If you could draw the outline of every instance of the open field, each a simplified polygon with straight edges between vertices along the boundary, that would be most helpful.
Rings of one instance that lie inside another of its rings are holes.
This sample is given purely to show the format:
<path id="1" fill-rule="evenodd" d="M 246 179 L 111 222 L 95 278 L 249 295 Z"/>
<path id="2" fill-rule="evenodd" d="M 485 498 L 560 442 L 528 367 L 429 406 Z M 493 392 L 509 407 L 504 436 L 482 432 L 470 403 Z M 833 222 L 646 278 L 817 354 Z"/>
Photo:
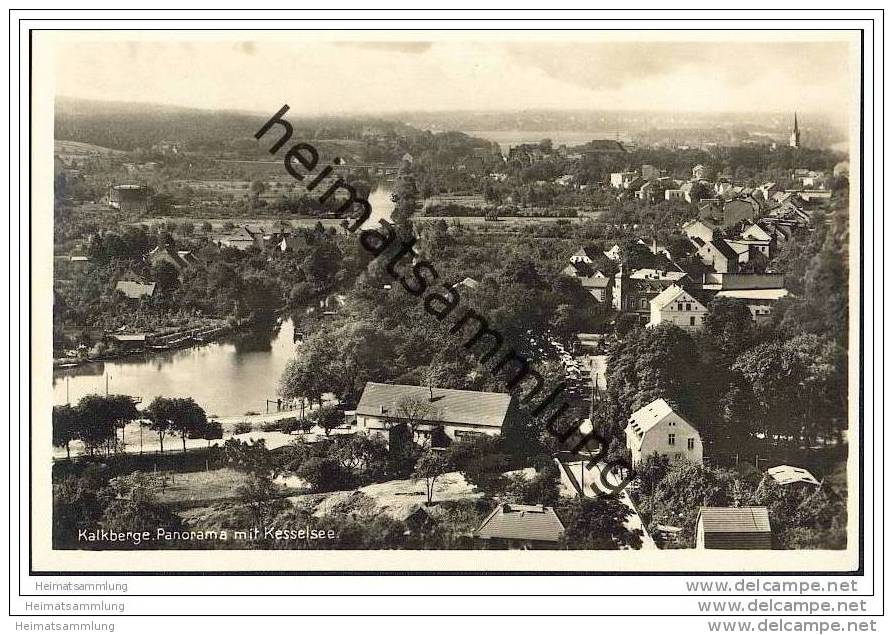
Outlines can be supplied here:
<path id="1" fill-rule="evenodd" d="M 61 157 L 105 156 L 120 155 L 125 153 L 122 151 L 82 142 L 62 140 L 54 140 L 54 155 Z"/>

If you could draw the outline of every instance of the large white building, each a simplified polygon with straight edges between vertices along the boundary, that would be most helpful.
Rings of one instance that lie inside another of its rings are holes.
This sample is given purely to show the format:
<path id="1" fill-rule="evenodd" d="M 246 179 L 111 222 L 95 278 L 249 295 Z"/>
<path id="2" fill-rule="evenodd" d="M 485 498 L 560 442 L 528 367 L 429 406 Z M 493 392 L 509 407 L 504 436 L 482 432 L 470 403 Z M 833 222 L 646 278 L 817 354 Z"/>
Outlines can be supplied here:
<path id="1" fill-rule="evenodd" d="M 654 401 L 636 411 L 630 418 L 625 431 L 627 446 L 631 453 L 633 466 L 637 466 L 645 458 L 653 454 L 674 458 L 681 457 L 699 464 L 703 463 L 703 444 L 698 430 L 675 410 L 668 402 L 661 398 Z"/>
<path id="2" fill-rule="evenodd" d="M 437 441 L 434 437 L 435 431 L 440 430 L 453 442 L 466 436 L 481 435 L 495 436 L 500 433 L 509 411 L 512 399 L 510 394 L 449 389 L 418 386 L 367 382 L 356 409 L 355 429 L 360 432 L 388 437 L 390 430 L 398 424 L 405 423 L 413 426 L 415 440 L 420 442 Z"/>
<path id="3" fill-rule="evenodd" d="M 708 310 L 704 303 L 694 296 L 691 292 L 680 286 L 674 284 L 663 291 L 650 301 L 650 320 L 646 327 L 654 327 L 661 324 L 672 324 L 687 331 L 698 331 L 702 330 Z"/>

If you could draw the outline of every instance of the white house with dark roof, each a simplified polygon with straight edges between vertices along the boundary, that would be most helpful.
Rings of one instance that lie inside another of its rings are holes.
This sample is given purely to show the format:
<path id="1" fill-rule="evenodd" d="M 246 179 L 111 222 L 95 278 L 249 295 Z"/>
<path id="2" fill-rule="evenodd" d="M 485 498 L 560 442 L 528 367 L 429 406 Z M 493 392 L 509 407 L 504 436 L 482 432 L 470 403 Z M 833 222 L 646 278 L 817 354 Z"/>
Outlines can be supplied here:
<path id="1" fill-rule="evenodd" d="M 690 291 L 678 285 L 674 284 L 663 291 L 650 301 L 650 320 L 646 326 L 650 328 L 663 324 L 671 324 L 688 331 L 699 331 L 703 329 L 704 321 L 708 312 L 707 306 Z"/>
<path id="2" fill-rule="evenodd" d="M 772 549 L 772 532 L 767 507 L 701 507 L 698 515 L 696 539 L 696 549 L 728 549 L 741 550 Z"/>
<path id="3" fill-rule="evenodd" d="M 666 400 L 659 398 L 633 413 L 626 427 L 626 444 L 631 453 L 634 468 L 644 459 L 653 454 L 674 458 L 681 457 L 699 464 L 703 462 L 703 444 L 698 430 L 686 419 L 679 414 Z"/>
<path id="4" fill-rule="evenodd" d="M 375 435 L 386 436 L 395 425 L 408 422 L 410 418 L 416 418 L 416 437 L 423 441 L 430 438 L 435 429 L 441 428 L 448 438 L 455 441 L 467 436 L 480 435 L 495 436 L 499 434 L 508 415 L 512 399 L 511 394 L 437 388 L 430 389 L 425 386 L 418 386 L 367 382 L 355 412 L 355 427 L 357 431 Z"/>
<path id="5" fill-rule="evenodd" d="M 702 220 L 692 220 L 681 226 L 683 231 L 694 245 L 699 248 L 705 243 L 712 240 L 715 227 Z"/>
<path id="6" fill-rule="evenodd" d="M 704 265 L 709 266 L 715 271 L 719 273 L 733 273 L 738 271 L 739 255 L 728 244 L 724 239 L 719 238 L 706 242 L 698 249 L 697 254 L 699 258 Z"/>
<path id="7" fill-rule="evenodd" d="M 138 300 L 147 297 L 151 297 L 154 293 L 156 289 L 156 282 L 147 283 L 131 280 L 121 280 L 116 283 L 115 290 L 124 294 L 129 299 L 133 299 Z"/>
<path id="8" fill-rule="evenodd" d="M 578 263 L 593 264 L 594 260 L 601 255 L 598 250 L 591 247 L 584 246 L 578 249 L 569 259 L 571 263 L 576 264 Z"/>
<path id="9" fill-rule="evenodd" d="M 504 546 L 522 548 L 553 545 L 559 541 L 564 533 L 565 527 L 552 507 L 540 505 L 523 505 L 511 503 L 503 503 L 490 513 L 474 533 L 476 539 L 497 542 Z"/>

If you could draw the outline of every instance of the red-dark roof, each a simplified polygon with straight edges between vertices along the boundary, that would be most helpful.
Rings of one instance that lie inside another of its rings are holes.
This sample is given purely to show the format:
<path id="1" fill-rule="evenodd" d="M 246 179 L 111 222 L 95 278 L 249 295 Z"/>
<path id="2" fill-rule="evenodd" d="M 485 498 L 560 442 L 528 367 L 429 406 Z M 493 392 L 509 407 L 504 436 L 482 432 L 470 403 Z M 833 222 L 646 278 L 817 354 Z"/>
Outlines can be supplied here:
<path id="1" fill-rule="evenodd" d="M 703 527 L 704 547 L 711 549 L 772 549 L 772 532 L 767 507 L 701 507 L 699 513 L 698 524 Z"/>
<path id="2" fill-rule="evenodd" d="M 367 382 L 356 409 L 357 415 L 382 417 L 386 416 L 393 419 L 400 419 L 398 411 L 401 401 L 408 399 L 419 399 L 431 403 L 431 410 L 425 417 L 426 421 L 432 423 L 446 423 L 474 425 L 492 428 L 501 428 L 507 415 L 511 399 L 510 394 L 437 388 L 433 388 L 434 400 L 430 400 L 431 394 L 428 387 L 418 386 Z"/>
<path id="3" fill-rule="evenodd" d="M 552 508 L 539 505 L 521 505 L 505 503 L 496 508 L 483 522 L 475 533 L 476 537 L 483 539 L 497 539 L 544 542 L 557 542 L 564 532 L 564 526 Z"/>

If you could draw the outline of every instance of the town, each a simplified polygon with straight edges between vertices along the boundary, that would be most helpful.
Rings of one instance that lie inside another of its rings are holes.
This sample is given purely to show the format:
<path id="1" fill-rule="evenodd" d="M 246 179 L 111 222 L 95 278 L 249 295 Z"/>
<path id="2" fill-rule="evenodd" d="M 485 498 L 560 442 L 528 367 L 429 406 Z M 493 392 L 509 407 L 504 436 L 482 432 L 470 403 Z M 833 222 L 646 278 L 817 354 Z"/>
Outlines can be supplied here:
<path id="1" fill-rule="evenodd" d="M 258 134 L 270 116 L 181 111 L 136 113 L 125 128 L 114 116 L 71 102 L 56 105 L 53 327 L 53 542 L 56 549 L 122 549 L 78 536 L 89 535 L 192 535 L 196 541 L 156 539 L 123 546 L 134 549 L 843 549 L 847 546 L 849 190 L 847 155 L 824 142 L 831 132 L 802 114 L 780 114 L 774 127 L 746 133 L 740 124 L 682 131 L 646 130 L 573 144 L 546 138 L 507 145 L 454 130 L 435 132 L 384 119 L 291 119 L 295 140 L 309 139 L 322 170 L 305 182 L 289 171 L 269 150 L 281 133 Z M 562 387 L 561 418 L 535 407 L 556 386 Z M 257 539 L 216 541 L 200 537 L 251 532 Z M 311 530 L 318 540 L 275 540 Z M 354 193 L 370 203 L 369 218 L 356 208 Z M 464 319 L 443 320 L 462 300 Z"/>

